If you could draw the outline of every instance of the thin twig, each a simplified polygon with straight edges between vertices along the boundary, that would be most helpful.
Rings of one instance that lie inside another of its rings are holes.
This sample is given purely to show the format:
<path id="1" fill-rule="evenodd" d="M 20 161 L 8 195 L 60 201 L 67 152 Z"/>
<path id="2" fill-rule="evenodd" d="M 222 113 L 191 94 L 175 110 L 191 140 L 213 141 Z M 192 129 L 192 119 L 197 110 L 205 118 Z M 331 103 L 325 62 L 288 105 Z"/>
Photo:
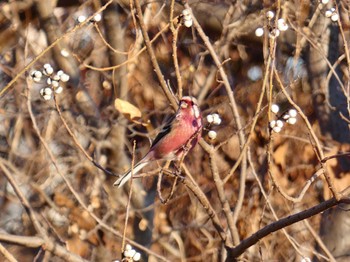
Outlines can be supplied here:
<path id="1" fill-rule="evenodd" d="M 74 134 L 73 132 L 68 125 L 62 114 L 62 112 L 58 104 L 57 98 L 54 92 L 54 97 L 55 107 L 62 122 L 69 135 L 70 135 L 73 140 L 74 143 L 87 159 L 92 163 L 98 168 L 104 172 L 108 175 L 116 176 L 114 173 L 104 168 L 98 163 L 90 156 L 79 142 L 77 138 Z"/>
<path id="2" fill-rule="evenodd" d="M 210 164 L 211 170 L 216 188 L 220 201 L 223 210 L 227 220 L 228 226 L 232 240 L 233 243 L 239 242 L 239 234 L 237 228 L 234 223 L 233 217 L 233 213 L 232 211 L 224 190 L 224 184 L 221 178 L 220 177 L 216 161 L 215 160 L 215 153 L 216 153 L 213 147 L 211 145 L 211 149 L 209 152 Z"/>
<path id="3" fill-rule="evenodd" d="M 94 27 L 98 33 L 98 34 L 100 37 L 103 43 L 110 49 L 115 53 L 123 55 L 129 55 L 129 53 L 133 50 L 131 50 L 127 52 L 124 51 L 120 51 L 112 47 L 107 41 L 104 37 L 100 29 L 99 28 L 98 24 L 95 22 L 93 23 Z"/>
<path id="4" fill-rule="evenodd" d="M 38 218 L 31 206 L 29 202 L 22 192 L 17 183 L 10 172 L 5 166 L 1 158 L 0 161 L 0 167 L 2 170 L 5 176 L 11 185 L 13 189 L 21 203 L 31 220 L 33 224 L 35 229 L 40 236 L 44 238 L 48 238 L 45 231 Z"/>
<path id="5" fill-rule="evenodd" d="M 128 201 L 126 206 L 126 210 L 124 226 L 122 241 L 122 247 L 121 245 L 122 254 L 125 250 L 125 240 L 127 228 L 128 221 L 130 210 L 130 205 L 132 197 L 133 187 L 132 189 L 133 178 L 135 159 L 136 141 L 137 140 L 134 140 L 133 147 L 132 157 L 131 166 L 131 172 L 130 187 L 128 197 Z"/>
<path id="6" fill-rule="evenodd" d="M 5 246 L 0 243 L 0 253 L 2 253 L 5 258 L 10 262 L 17 262 L 18 260 L 4 247 Z"/>
<path id="7" fill-rule="evenodd" d="M 328 257 L 331 262 L 336 262 L 336 260 L 333 256 L 331 252 L 330 252 L 325 244 L 320 237 L 311 226 L 307 219 L 305 219 L 304 222 L 305 226 L 307 227 L 311 234 L 315 239 L 315 240 L 318 245 Z"/>
<path id="8" fill-rule="evenodd" d="M 178 23 L 175 28 L 174 23 L 174 8 L 175 0 L 171 0 L 170 5 L 170 9 L 169 22 L 171 31 L 173 36 L 172 43 L 172 50 L 173 54 L 172 54 L 175 71 L 177 80 L 177 84 L 178 96 L 180 99 L 182 96 L 183 92 L 182 80 L 179 67 L 179 63 L 177 55 L 177 47 L 178 33 L 182 23 Z"/>
<path id="9" fill-rule="evenodd" d="M 272 205 L 271 201 L 269 199 L 270 195 L 271 194 L 267 195 L 263 187 L 255 170 L 255 168 L 252 160 L 251 159 L 251 155 L 248 149 L 247 153 L 248 157 L 248 161 L 252 169 L 253 174 L 263 195 L 265 199 L 267 205 L 271 211 L 273 216 L 276 221 L 280 220 L 279 219 L 275 210 Z M 292 240 L 291 236 L 289 235 L 287 231 L 283 228 L 282 231 L 285 236 L 290 243 L 294 248 L 299 255 L 303 256 L 303 255 Z M 270 192 L 274 191 L 272 190 L 272 188 Z"/>
<path id="10" fill-rule="evenodd" d="M 186 175 L 186 178 L 182 179 L 181 180 L 181 181 L 194 195 L 198 200 L 202 206 L 205 210 L 212 222 L 214 227 L 217 231 L 221 239 L 225 244 L 226 242 L 226 237 L 227 237 L 223 227 L 217 214 L 211 205 L 209 201 L 196 182 L 193 178 L 191 174 L 184 164 L 180 165 L 184 171 Z"/>
<path id="11" fill-rule="evenodd" d="M 175 191 L 176 185 L 179 177 L 176 175 L 174 176 L 174 180 L 172 185 L 171 190 L 169 194 L 165 199 L 162 196 L 161 191 L 161 187 L 163 172 L 166 170 L 161 170 L 159 173 L 157 184 L 157 190 L 158 196 L 162 204 L 167 204 L 172 197 Z"/>

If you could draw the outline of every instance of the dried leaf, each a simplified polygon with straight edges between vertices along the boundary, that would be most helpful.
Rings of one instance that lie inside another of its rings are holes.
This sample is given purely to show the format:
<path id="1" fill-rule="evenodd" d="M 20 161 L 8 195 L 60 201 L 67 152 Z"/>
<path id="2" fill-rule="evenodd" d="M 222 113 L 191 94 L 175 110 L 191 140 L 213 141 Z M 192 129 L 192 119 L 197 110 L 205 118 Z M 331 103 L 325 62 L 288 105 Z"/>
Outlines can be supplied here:
<path id="1" fill-rule="evenodd" d="M 133 120 L 136 118 L 140 118 L 141 116 L 141 111 L 135 106 L 128 102 L 124 100 L 120 99 L 117 98 L 115 101 L 115 106 L 116 110 L 117 110 L 123 114 L 128 118 L 131 120 Z"/>

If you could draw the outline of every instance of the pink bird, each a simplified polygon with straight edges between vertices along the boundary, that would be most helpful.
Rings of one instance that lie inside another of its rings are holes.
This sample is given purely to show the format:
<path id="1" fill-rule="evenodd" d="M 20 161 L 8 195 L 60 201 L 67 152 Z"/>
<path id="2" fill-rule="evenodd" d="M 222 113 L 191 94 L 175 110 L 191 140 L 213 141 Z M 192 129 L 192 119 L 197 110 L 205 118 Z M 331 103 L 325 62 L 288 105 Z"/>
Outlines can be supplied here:
<path id="1" fill-rule="evenodd" d="M 195 146 L 201 137 L 202 121 L 200 110 L 198 106 L 197 101 L 194 97 L 184 96 L 179 102 L 179 107 L 175 115 L 171 118 L 169 122 L 156 137 L 151 146 L 148 152 L 133 168 L 133 175 L 134 175 L 151 162 L 157 160 L 174 160 L 179 161 L 186 155 L 189 150 Z M 122 187 L 132 176 L 132 170 L 130 169 L 117 180 L 114 184 L 114 186 Z"/>

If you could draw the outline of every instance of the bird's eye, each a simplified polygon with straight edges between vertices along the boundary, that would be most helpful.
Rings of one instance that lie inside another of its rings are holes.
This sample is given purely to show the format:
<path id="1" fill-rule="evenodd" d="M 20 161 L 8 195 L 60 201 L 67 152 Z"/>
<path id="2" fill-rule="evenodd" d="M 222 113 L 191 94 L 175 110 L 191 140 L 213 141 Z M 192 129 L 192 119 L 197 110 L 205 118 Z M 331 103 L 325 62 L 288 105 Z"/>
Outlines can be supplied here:
<path id="1" fill-rule="evenodd" d="M 187 108 L 188 106 L 187 102 L 183 101 L 182 103 L 181 101 L 181 108 Z"/>

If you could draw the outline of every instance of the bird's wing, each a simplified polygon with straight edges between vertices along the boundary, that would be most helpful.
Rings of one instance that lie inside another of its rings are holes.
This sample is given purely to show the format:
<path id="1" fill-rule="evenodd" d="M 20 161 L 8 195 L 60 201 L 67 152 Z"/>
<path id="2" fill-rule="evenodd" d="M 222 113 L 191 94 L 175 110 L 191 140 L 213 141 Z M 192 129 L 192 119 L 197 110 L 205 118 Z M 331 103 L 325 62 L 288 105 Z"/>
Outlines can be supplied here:
<path id="1" fill-rule="evenodd" d="M 173 122 L 176 121 L 176 114 L 172 116 L 163 127 L 161 131 L 158 134 L 152 143 L 151 148 L 157 144 L 162 138 L 170 132 L 173 126 Z"/>

